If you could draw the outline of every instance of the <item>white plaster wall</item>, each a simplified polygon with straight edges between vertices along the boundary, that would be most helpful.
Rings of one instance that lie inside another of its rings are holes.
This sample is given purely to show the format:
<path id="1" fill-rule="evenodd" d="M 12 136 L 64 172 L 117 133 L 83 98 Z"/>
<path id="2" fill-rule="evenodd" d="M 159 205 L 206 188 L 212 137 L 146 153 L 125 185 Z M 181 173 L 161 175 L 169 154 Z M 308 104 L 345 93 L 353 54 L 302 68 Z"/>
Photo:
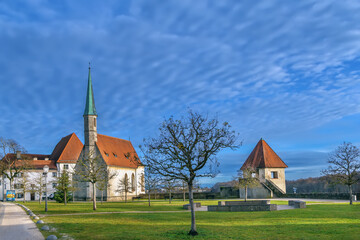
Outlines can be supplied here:
<path id="1" fill-rule="evenodd" d="M 286 192 L 285 174 L 285 168 L 267 168 L 263 169 L 259 169 L 264 171 L 262 173 L 265 178 L 266 179 L 270 180 L 275 184 L 281 189 L 285 192 Z M 271 172 L 274 171 L 278 172 L 278 177 L 277 179 L 271 178 Z M 260 174 L 261 176 L 261 173 Z"/>
<path id="2" fill-rule="evenodd" d="M 145 167 L 141 166 L 136 169 L 130 168 L 125 168 L 113 166 L 110 166 L 109 169 L 112 172 L 116 172 L 117 176 L 110 180 L 111 185 L 107 195 L 111 198 L 116 197 L 122 199 L 124 199 L 125 194 L 121 192 L 118 191 L 119 187 L 119 184 L 120 180 L 124 179 L 126 173 L 127 174 L 130 181 L 131 181 L 131 177 L 133 173 L 134 175 L 135 184 L 135 189 L 133 192 L 129 192 L 128 194 L 128 198 L 141 194 L 146 192 L 142 191 L 141 190 L 141 186 L 140 184 L 141 180 L 141 176 L 144 172 L 144 168 Z"/>
<path id="3" fill-rule="evenodd" d="M 47 178 L 47 191 L 48 197 L 51 193 L 52 195 L 56 190 L 53 188 L 52 183 L 56 182 L 56 177 L 53 176 L 53 172 L 57 174 L 57 170 L 49 170 L 49 172 Z M 44 172 L 41 170 L 33 170 L 31 171 L 27 171 L 28 178 L 29 180 L 29 184 L 36 184 L 36 180 L 39 174 L 41 174 Z M 10 190 L 10 183 L 9 179 L 5 179 L 5 188 L 3 192 L 3 182 L 1 177 L 0 196 L 0 200 L 3 200 L 4 196 L 5 195 L 7 190 Z M 16 177 L 13 184 L 21 183 L 22 179 L 21 177 Z M 31 197 L 30 193 L 26 193 L 25 195 L 25 199 L 26 201 L 30 201 Z M 18 193 L 23 193 L 22 189 L 15 189 L 16 197 Z M 39 196 L 35 193 L 35 200 L 39 200 Z M 23 201 L 23 198 L 16 198 L 17 201 Z M 43 181 L 45 181 L 45 178 L 43 178 Z"/>

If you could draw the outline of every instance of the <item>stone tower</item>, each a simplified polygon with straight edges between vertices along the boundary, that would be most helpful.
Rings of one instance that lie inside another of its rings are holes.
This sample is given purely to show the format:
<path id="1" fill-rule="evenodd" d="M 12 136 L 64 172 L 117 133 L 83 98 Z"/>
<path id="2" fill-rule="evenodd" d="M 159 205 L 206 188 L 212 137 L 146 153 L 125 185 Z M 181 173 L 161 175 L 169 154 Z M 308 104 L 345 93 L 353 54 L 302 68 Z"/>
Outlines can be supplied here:
<path id="1" fill-rule="evenodd" d="M 248 168 L 256 170 L 260 181 L 264 187 L 271 191 L 271 196 L 274 194 L 278 196 L 286 193 L 285 174 L 285 168 L 288 167 L 266 142 L 266 141 L 261 138 L 241 168 L 242 171 Z"/>
<path id="2" fill-rule="evenodd" d="M 89 154 L 88 158 L 94 156 L 96 150 L 95 145 L 97 141 L 97 114 L 95 106 L 94 96 L 91 77 L 91 69 L 89 66 L 88 81 L 86 103 L 85 109 L 83 117 L 84 117 L 84 126 L 85 148 L 85 154 Z"/>

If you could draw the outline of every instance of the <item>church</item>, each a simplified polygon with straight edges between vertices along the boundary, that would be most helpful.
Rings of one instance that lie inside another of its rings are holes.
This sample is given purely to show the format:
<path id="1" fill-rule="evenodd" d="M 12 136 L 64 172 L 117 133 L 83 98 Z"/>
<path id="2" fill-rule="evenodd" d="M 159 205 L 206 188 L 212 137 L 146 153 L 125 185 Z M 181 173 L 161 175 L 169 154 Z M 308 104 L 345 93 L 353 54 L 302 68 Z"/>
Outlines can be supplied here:
<path id="1" fill-rule="evenodd" d="M 56 179 L 64 170 L 69 172 L 71 176 L 75 179 L 76 177 L 71 175 L 73 173 L 79 160 L 88 157 L 97 157 L 106 167 L 111 172 L 116 176 L 107 182 L 106 190 L 96 190 L 97 198 L 103 197 L 105 201 L 115 201 L 124 200 L 125 196 L 119 189 L 119 181 L 125 178 L 129 179 L 130 187 L 126 197 L 130 198 L 135 197 L 141 194 L 145 193 L 144 167 L 141 163 L 133 146 L 130 141 L 100 134 L 97 131 L 97 114 L 91 76 L 91 70 L 89 66 L 87 89 L 84 116 L 84 145 L 74 132 L 62 138 L 57 144 L 50 155 L 46 154 L 14 153 L 9 153 L 6 157 L 16 160 L 22 161 L 26 161 L 30 167 L 24 174 L 27 174 L 29 179 L 29 192 L 23 193 L 21 183 L 22 174 L 18 175 L 11 187 L 9 180 L 3 177 L 0 182 L 0 200 L 2 200 L 7 190 L 15 189 L 15 196 L 17 201 L 26 200 L 37 200 L 44 197 L 44 192 L 41 197 L 37 192 L 31 190 L 37 184 L 39 179 L 44 183 L 42 178 L 43 168 L 46 164 L 49 168 L 47 180 L 48 196 L 53 196 L 56 184 Z M 91 200 L 92 196 L 92 188 L 89 183 L 81 183 L 74 192 L 74 200 Z M 138 158 L 137 162 L 132 160 L 129 155 Z"/>

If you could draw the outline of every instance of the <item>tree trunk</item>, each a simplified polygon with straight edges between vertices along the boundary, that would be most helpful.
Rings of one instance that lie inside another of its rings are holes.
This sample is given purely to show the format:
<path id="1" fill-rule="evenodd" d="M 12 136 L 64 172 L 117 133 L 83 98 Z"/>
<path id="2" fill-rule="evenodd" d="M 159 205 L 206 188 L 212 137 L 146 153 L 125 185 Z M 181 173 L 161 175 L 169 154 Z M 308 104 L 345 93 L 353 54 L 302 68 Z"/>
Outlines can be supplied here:
<path id="1" fill-rule="evenodd" d="M 40 193 L 39 195 L 39 204 L 41 204 L 41 197 L 42 197 Z"/>
<path id="2" fill-rule="evenodd" d="M 148 189 L 148 202 L 149 208 L 151 206 L 150 195 L 150 191 Z"/>
<path id="3" fill-rule="evenodd" d="M 171 204 L 171 189 L 169 192 L 169 204 Z"/>
<path id="4" fill-rule="evenodd" d="M 125 191 L 125 203 L 127 203 L 127 191 Z"/>
<path id="5" fill-rule="evenodd" d="M 350 202 L 350 206 L 351 205 L 353 204 L 352 195 L 352 189 L 351 185 L 348 186 L 349 188 L 350 200 L 349 198 Z"/>
<path id="6" fill-rule="evenodd" d="M 191 229 L 188 234 L 193 236 L 198 235 L 198 232 L 196 230 L 195 213 L 193 199 L 193 188 L 192 184 L 188 184 L 189 192 L 189 202 L 191 210 Z"/>
<path id="7" fill-rule="evenodd" d="M 239 199 L 241 199 L 241 188 L 240 187 L 238 188 L 239 192 Z"/>
<path id="8" fill-rule="evenodd" d="M 103 189 L 101 192 L 101 206 L 103 203 Z"/>
<path id="9" fill-rule="evenodd" d="M 247 192 L 248 188 L 249 187 L 245 186 L 245 203 L 247 200 Z"/>
<path id="10" fill-rule="evenodd" d="M 186 195 L 185 184 L 186 183 L 182 182 L 183 192 L 183 201 L 186 201 Z"/>
<path id="11" fill-rule="evenodd" d="M 67 193 L 68 192 L 64 191 L 64 205 L 67 205 Z"/>
<path id="12" fill-rule="evenodd" d="M 96 210 L 96 183 L 93 183 L 93 210 Z"/>

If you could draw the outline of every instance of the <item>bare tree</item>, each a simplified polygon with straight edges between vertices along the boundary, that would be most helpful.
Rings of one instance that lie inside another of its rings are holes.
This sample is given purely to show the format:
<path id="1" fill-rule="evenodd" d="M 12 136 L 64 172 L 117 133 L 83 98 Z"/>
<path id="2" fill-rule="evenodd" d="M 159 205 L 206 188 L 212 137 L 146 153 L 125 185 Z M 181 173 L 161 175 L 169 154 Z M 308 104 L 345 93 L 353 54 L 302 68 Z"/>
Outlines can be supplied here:
<path id="1" fill-rule="evenodd" d="M 129 179 L 126 173 L 124 176 L 124 177 L 119 180 L 118 185 L 117 192 L 124 193 L 125 197 L 125 203 L 127 203 L 127 197 L 128 193 L 132 191 L 132 187 Z"/>
<path id="2" fill-rule="evenodd" d="M 41 204 L 42 195 L 45 190 L 44 181 L 44 176 L 42 172 L 39 172 L 35 178 L 35 184 L 31 184 L 30 192 L 36 194 L 38 194 L 39 198 L 39 204 Z"/>
<path id="3" fill-rule="evenodd" d="M 75 176 L 77 176 L 81 182 L 89 182 L 92 184 L 92 188 L 93 210 L 96 210 L 96 184 L 102 180 L 104 175 L 108 170 L 106 165 L 100 156 L 94 153 L 89 153 L 88 156 L 82 156 L 77 162 L 77 164 L 75 170 Z"/>
<path id="4" fill-rule="evenodd" d="M 101 191 L 101 204 L 103 203 L 103 199 L 104 191 L 105 191 L 111 188 L 111 180 L 115 178 L 117 175 L 117 173 L 109 170 L 105 172 L 104 172 L 101 179 L 97 184 L 97 189 Z"/>
<path id="5" fill-rule="evenodd" d="M 352 198 L 352 185 L 357 183 L 359 181 L 360 159 L 359 161 L 360 153 L 360 149 L 348 142 L 344 142 L 344 143 L 336 148 L 329 156 L 328 163 L 330 164 L 327 169 L 322 171 L 323 174 L 331 177 L 332 181 L 335 183 L 343 184 L 348 186 L 349 194 L 350 205 L 353 203 Z"/>
<path id="6" fill-rule="evenodd" d="M 238 189 L 239 189 L 239 198 L 241 198 L 241 196 L 240 192 L 241 188 L 244 188 L 245 192 L 244 200 L 247 201 L 248 192 L 248 188 L 250 188 L 260 186 L 260 182 L 258 176 L 255 169 L 251 168 L 247 168 L 243 170 L 238 170 L 238 175 L 234 180 L 234 187 Z"/>
<path id="7" fill-rule="evenodd" d="M 16 176 L 23 171 L 28 168 L 28 162 L 24 159 L 26 158 L 19 153 L 24 152 L 26 150 L 15 141 L 11 139 L 8 139 L 0 138 L 0 160 L 1 158 L 0 165 L 0 173 L 6 177 L 10 182 L 10 189 L 13 189 L 13 184 Z"/>
<path id="8" fill-rule="evenodd" d="M 26 199 L 25 199 L 27 191 L 28 192 L 30 192 L 31 186 L 29 177 L 27 172 L 25 171 L 21 173 L 19 174 L 21 174 L 21 178 L 19 182 L 20 183 L 23 194 L 23 201 L 25 204 Z"/>
<path id="9" fill-rule="evenodd" d="M 160 133 L 158 137 L 144 140 L 144 146 L 140 146 L 147 162 L 154 168 L 155 172 L 169 179 L 183 180 L 187 183 L 189 191 L 189 201 L 191 209 L 191 229 L 188 235 L 197 235 L 195 217 L 195 213 L 193 203 L 193 186 L 194 180 L 198 177 L 213 177 L 217 174 L 216 169 L 219 165 L 216 158 L 216 154 L 221 150 L 226 148 L 237 149 L 236 141 L 237 135 L 231 130 L 231 126 L 226 122 L 222 124 L 216 119 L 208 119 L 208 117 L 189 110 L 187 116 L 177 120 L 171 117 L 163 122 L 160 128 Z M 208 169 L 203 168 L 208 165 Z"/>
<path id="10" fill-rule="evenodd" d="M 172 193 L 177 185 L 176 182 L 176 180 L 172 179 L 163 179 L 162 182 L 162 187 L 166 190 L 169 195 L 169 204 L 171 204 L 172 200 Z"/>
<path id="11" fill-rule="evenodd" d="M 146 191 L 148 195 L 148 202 L 149 208 L 151 205 L 151 194 L 153 191 L 156 195 L 155 190 L 156 190 L 158 185 L 159 185 L 160 180 L 160 176 L 157 174 L 155 172 L 150 165 L 145 165 L 145 174 L 141 175 L 141 179 L 139 183 L 142 192 L 143 191 L 147 190 Z"/>
<path id="12" fill-rule="evenodd" d="M 185 181 L 181 180 L 180 181 L 179 187 L 183 194 L 183 201 L 186 201 L 186 193 L 188 190 L 187 183 Z"/>

